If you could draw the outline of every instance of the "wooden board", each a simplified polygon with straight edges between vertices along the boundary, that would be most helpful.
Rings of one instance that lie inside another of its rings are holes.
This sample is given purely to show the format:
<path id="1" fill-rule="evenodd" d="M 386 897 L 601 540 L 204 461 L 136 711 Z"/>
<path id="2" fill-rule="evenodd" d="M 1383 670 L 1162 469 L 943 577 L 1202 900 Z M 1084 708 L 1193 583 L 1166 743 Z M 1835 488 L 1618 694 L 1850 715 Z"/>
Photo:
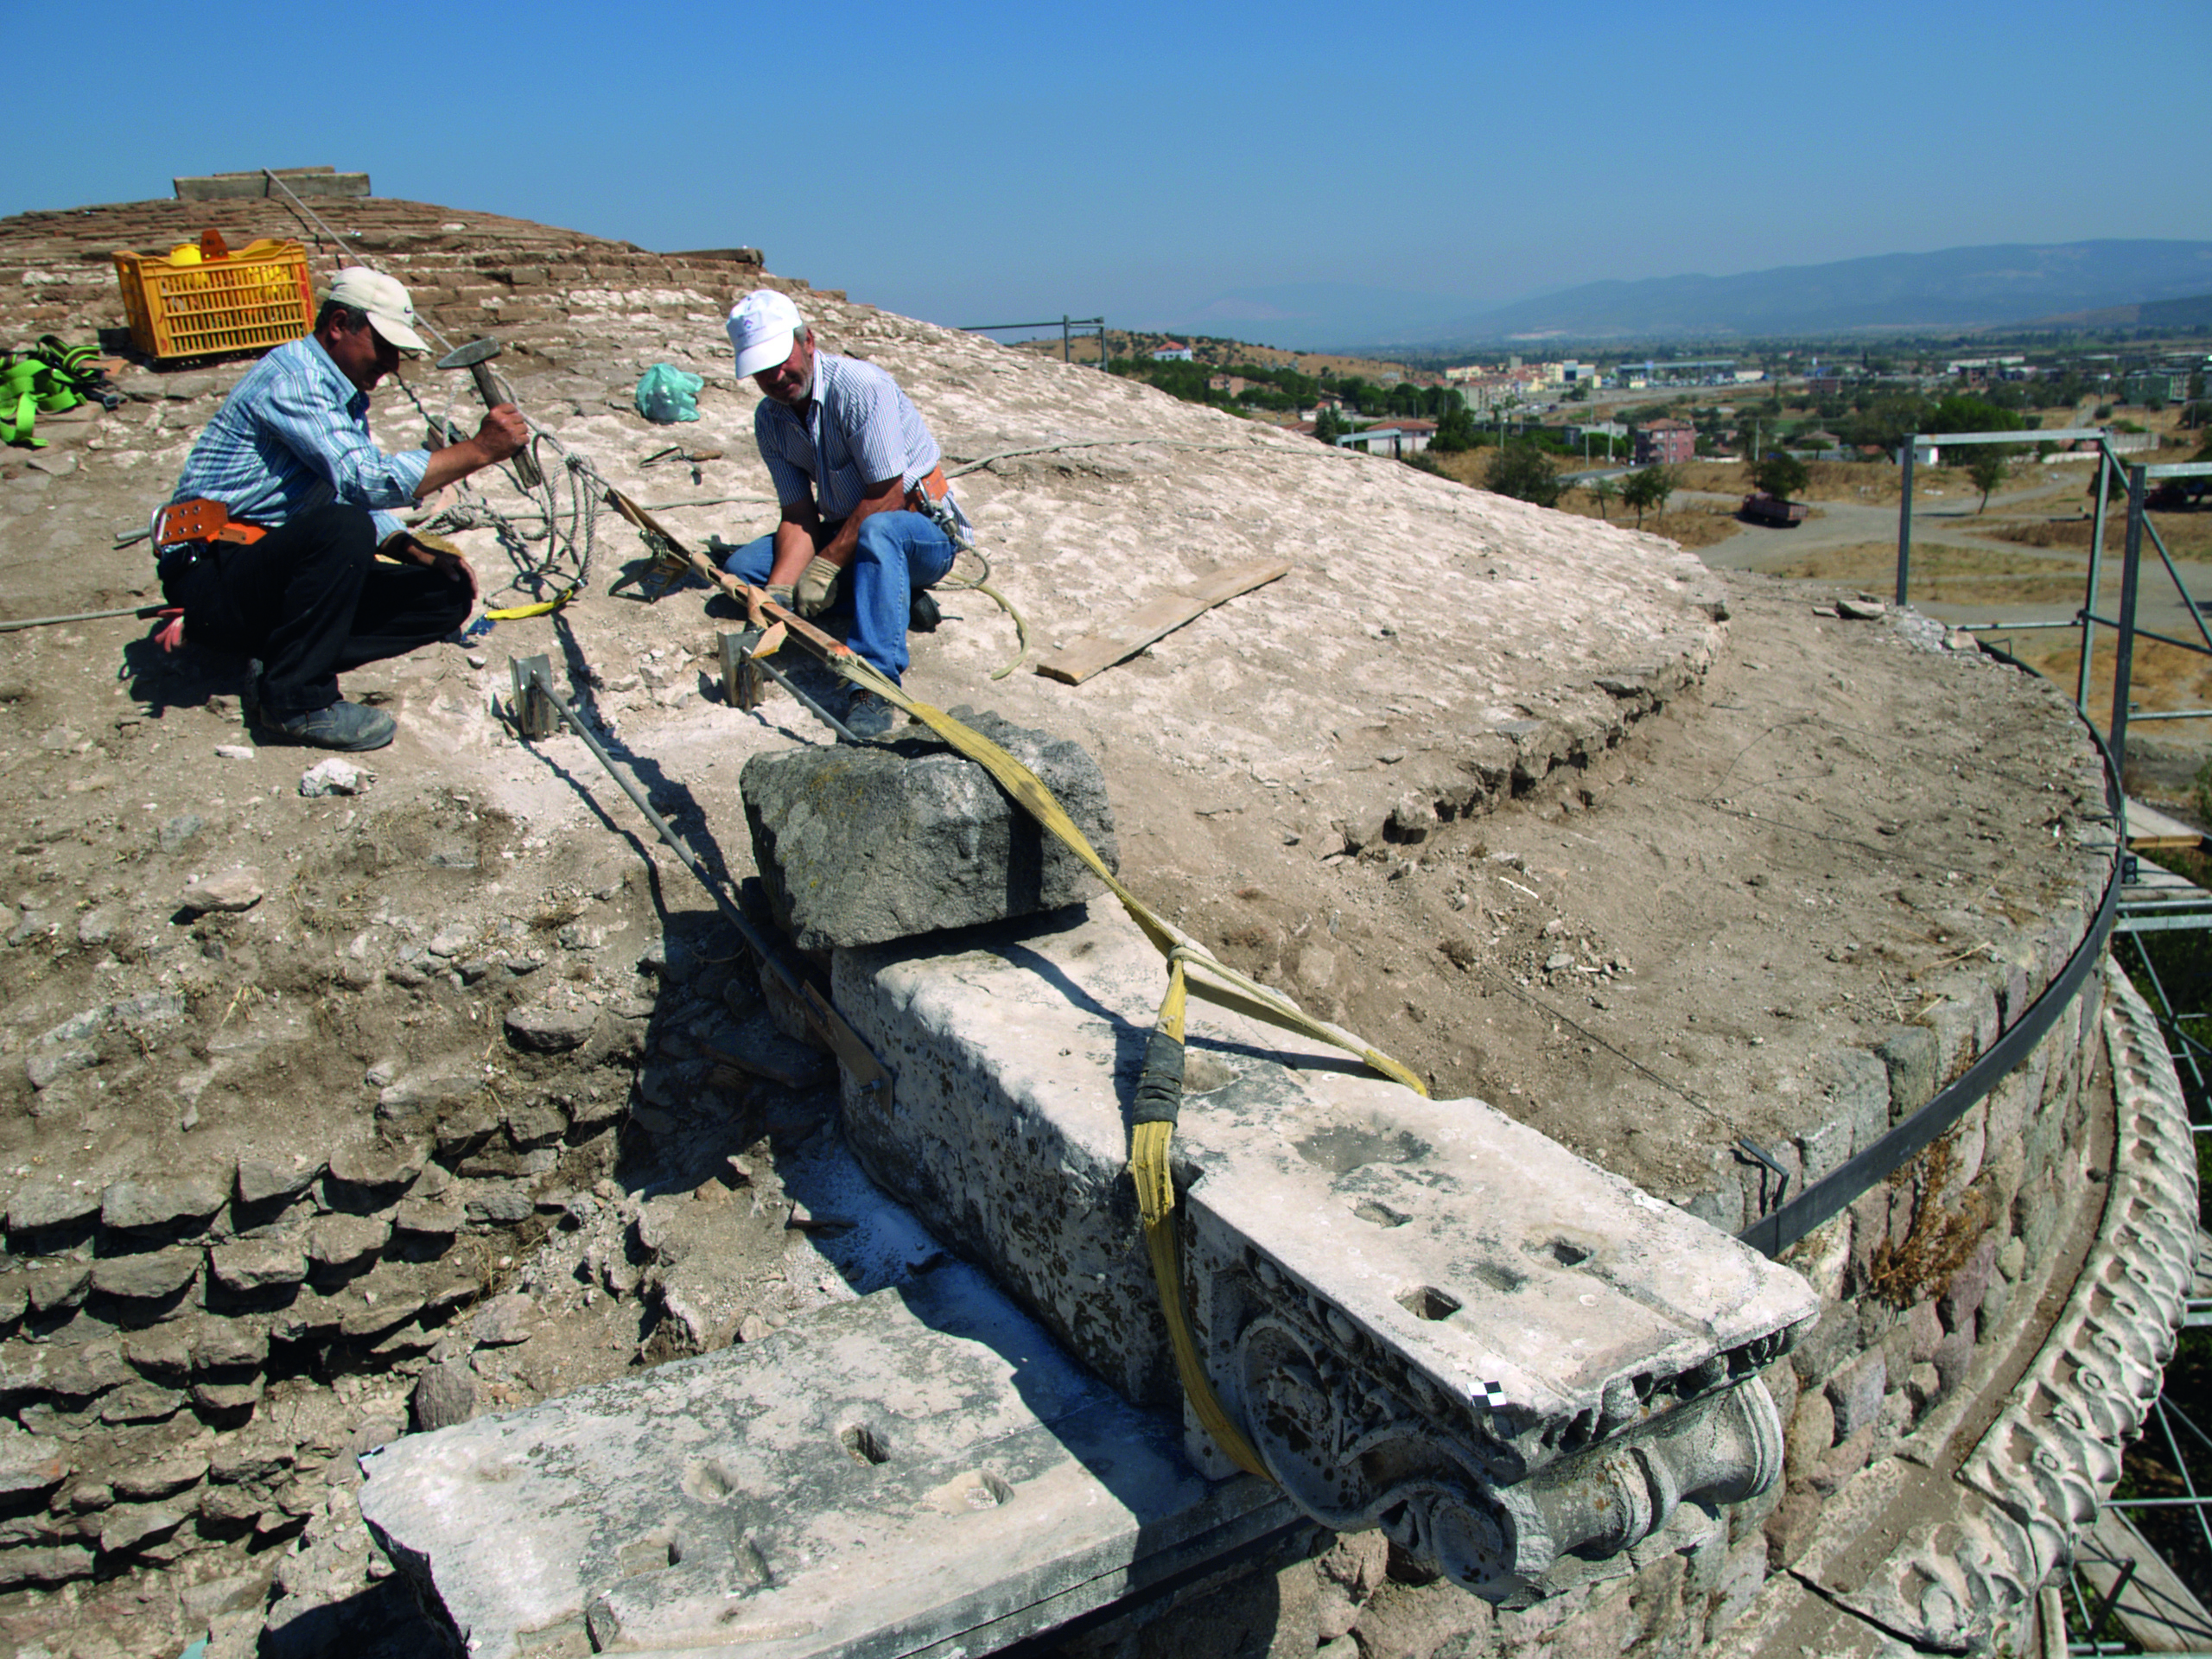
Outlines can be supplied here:
<path id="1" fill-rule="evenodd" d="M 1165 594 L 1146 603 L 1106 630 L 1085 637 L 1036 664 L 1037 673 L 1073 685 L 1130 656 L 1222 602 L 1287 575 L 1291 565 L 1281 561 L 1262 561 L 1224 569 L 1190 591 Z"/>
<path id="2" fill-rule="evenodd" d="M 2150 851 L 2181 849 L 2195 850 L 2202 845 L 2205 837 L 2190 826 L 2158 810 L 2130 798 L 2126 804 L 2130 849 Z"/>

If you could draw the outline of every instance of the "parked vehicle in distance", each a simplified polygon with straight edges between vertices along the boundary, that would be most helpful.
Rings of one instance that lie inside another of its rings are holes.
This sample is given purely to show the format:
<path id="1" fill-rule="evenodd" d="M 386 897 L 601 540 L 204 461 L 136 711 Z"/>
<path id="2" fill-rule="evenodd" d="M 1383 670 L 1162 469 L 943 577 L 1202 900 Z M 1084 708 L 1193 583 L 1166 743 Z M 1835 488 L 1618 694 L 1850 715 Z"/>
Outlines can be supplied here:
<path id="1" fill-rule="evenodd" d="M 1776 527 L 1792 527 L 1802 522 L 1808 517 L 1808 506 L 1764 492 L 1756 492 L 1745 496 L 1739 508 L 1739 516 L 1755 522 Z"/>

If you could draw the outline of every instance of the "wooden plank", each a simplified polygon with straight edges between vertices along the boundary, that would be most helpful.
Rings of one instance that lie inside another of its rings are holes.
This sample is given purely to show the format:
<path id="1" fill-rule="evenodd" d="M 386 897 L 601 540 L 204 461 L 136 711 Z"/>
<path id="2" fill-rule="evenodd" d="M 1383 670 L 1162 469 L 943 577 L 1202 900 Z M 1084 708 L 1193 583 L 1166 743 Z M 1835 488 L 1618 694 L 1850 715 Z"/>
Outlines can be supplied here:
<path id="1" fill-rule="evenodd" d="M 1291 565 L 1281 561 L 1259 561 L 1221 570 L 1192 590 L 1165 594 L 1143 605 L 1106 630 L 1089 635 L 1035 665 L 1036 673 L 1073 685 L 1128 658 L 1224 601 L 1287 575 Z"/>
<path id="2" fill-rule="evenodd" d="M 2205 839 L 2199 832 L 2170 815 L 2131 798 L 2126 803 L 2129 848 L 2145 850 L 2196 850 Z"/>
<path id="3" fill-rule="evenodd" d="M 2212 1616 L 2173 1570 L 2129 1523 L 2121 1511 L 2106 1509 L 2077 1547 L 2076 1567 L 2096 1598 L 2107 1594 L 2120 1576 L 2120 1562 L 2136 1560 L 2136 1572 L 2114 1611 L 2113 1622 L 2148 1653 L 2202 1653 L 2212 1644 Z M 2107 1629 L 2107 1639 L 2118 1632 Z"/>

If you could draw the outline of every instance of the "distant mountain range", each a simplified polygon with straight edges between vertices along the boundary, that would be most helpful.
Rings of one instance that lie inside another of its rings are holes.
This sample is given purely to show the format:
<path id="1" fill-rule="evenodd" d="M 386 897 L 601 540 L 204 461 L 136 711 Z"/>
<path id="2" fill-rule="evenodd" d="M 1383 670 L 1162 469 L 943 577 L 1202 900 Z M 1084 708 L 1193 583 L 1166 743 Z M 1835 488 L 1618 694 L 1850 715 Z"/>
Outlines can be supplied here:
<path id="1" fill-rule="evenodd" d="M 1163 325 L 1181 332 L 1232 336 L 1299 350 L 1418 347 L 1441 351 L 1516 343 L 1595 346 L 1624 341 L 1971 330 L 2063 320 L 2079 326 L 2128 326 L 2116 314 L 2133 310 L 2145 324 L 2184 325 L 2196 313 L 2178 307 L 2158 315 L 2164 302 L 2193 302 L 2212 291 L 2212 242 L 2148 239 L 1978 246 L 1920 254 L 1897 254 L 1719 276 L 1700 275 L 1592 283 L 1479 311 L 1448 296 L 1333 283 L 1288 284 L 1228 292 Z M 2088 322 L 2088 317 L 2111 312 L 2113 322 Z"/>

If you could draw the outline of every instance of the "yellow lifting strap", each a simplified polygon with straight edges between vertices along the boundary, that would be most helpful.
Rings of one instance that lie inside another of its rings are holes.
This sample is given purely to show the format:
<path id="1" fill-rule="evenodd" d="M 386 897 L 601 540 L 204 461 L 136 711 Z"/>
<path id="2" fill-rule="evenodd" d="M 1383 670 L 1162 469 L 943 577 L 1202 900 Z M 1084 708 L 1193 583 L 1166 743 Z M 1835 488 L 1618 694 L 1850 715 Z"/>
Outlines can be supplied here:
<path id="1" fill-rule="evenodd" d="M 563 589 L 550 601 L 519 606 L 487 609 L 481 613 L 485 618 L 495 621 L 522 620 L 547 615 L 565 607 L 579 591 L 579 585 L 572 584 Z"/>
<path id="2" fill-rule="evenodd" d="M 1193 1411 L 1225 1456 L 1245 1472 L 1274 1480 L 1262 1459 L 1222 1406 L 1207 1376 L 1187 1319 L 1182 1291 L 1173 1211 L 1175 1198 L 1168 1154 L 1174 1125 L 1169 1120 L 1137 1122 L 1132 1128 L 1130 1165 L 1151 1264 L 1179 1376 Z M 1179 951 L 1170 956 L 1170 981 L 1156 1032 L 1180 1051 L 1184 1038 L 1186 982 L 1184 955 Z"/>
<path id="3" fill-rule="evenodd" d="M 917 700 L 849 649 L 839 645 L 824 656 L 838 674 L 902 709 L 990 772 L 1019 804 L 1080 857 L 1101 879 L 1169 964 L 1169 982 L 1156 1033 L 1172 1043 L 1175 1058 L 1170 1091 L 1179 1103 L 1186 995 L 1194 994 L 1223 1007 L 1350 1052 L 1375 1071 L 1427 1097 L 1427 1089 L 1413 1071 L 1350 1033 L 1307 1014 L 1281 994 L 1222 963 L 1143 903 L 1119 880 L 1040 779 L 1004 748 L 930 704 Z M 1173 1125 L 1172 1118 L 1137 1122 L 1132 1129 L 1130 1162 L 1152 1267 L 1179 1379 L 1193 1411 L 1227 1457 L 1247 1472 L 1272 1479 L 1262 1459 L 1223 1408 L 1210 1383 L 1188 1319 L 1182 1291 L 1173 1219 L 1174 1193 L 1169 1156 Z M 764 656 L 783 643 L 784 611 L 754 601 L 762 621 L 772 609 L 778 623 L 753 653 Z"/>

